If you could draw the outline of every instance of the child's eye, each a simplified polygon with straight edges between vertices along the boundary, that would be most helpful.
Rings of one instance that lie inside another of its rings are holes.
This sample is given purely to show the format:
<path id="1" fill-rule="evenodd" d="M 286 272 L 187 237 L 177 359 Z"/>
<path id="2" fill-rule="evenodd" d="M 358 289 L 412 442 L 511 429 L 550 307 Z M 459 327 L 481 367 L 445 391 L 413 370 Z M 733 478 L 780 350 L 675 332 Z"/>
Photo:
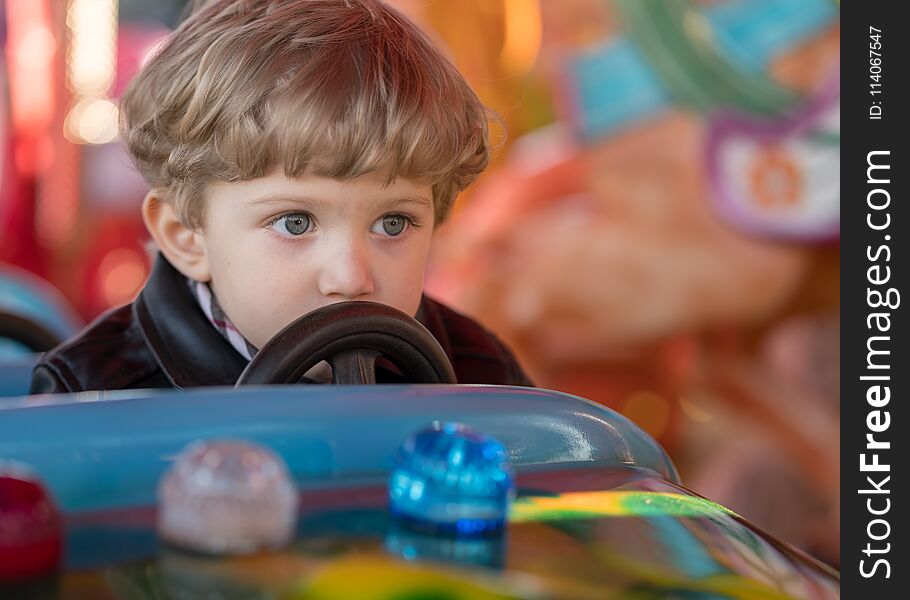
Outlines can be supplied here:
<path id="1" fill-rule="evenodd" d="M 271 223 L 271 227 L 280 233 L 290 236 L 299 236 L 307 232 L 311 226 L 311 217 L 306 213 L 292 213 L 281 216 Z"/>
<path id="2" fill-rule="evenodd" d="M 411 220 L 404 215 L 398 214 L 390 214 L 382 217 L 375 222 L 371 232 L 394 237 L 400 235 L 411 224 Z"/>
<path id="3" fill-rule="evenodd" d="M 409 226 L 414 224 L 414 220 L 404 215 L 393 214 L 395 215 L 385 215 L 376 220 L 371 231 L 383 235 L 394 237 L 402 234 Z"/>

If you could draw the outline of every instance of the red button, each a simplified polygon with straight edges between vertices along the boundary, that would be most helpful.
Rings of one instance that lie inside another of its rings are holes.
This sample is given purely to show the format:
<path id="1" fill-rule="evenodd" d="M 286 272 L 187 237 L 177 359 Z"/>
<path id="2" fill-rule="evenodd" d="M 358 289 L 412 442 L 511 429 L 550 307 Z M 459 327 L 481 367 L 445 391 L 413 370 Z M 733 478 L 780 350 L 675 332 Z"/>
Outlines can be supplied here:
<path id="1" fill-rule="evenodd" d="M 0 461 L 0 582 L 22 581 L 54 572 L 60 563 L 62 551 L 62 520 L 51 498 L 38 479 L 25 470 Z"/>

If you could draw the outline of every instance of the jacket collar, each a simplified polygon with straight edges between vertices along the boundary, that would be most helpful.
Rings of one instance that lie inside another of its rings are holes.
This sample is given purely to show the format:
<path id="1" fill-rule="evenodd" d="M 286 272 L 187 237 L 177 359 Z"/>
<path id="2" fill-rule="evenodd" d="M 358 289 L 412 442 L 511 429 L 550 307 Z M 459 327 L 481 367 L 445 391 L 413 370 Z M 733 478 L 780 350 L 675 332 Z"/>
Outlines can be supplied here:
<path id="1" fill-rule="evenodd" d="M 247 363 L 208 321 L 193 297 L 185 278 L 159 252 L 149 279 L 134 304 L 134 314 L 143 332 L 149 347 L 166 376 L 176 388 L 203 386 L 233 386 Z"/>
<path id="2" fill-rule="evenodd" d="M 156 258 L 149 280 L 133 305 L 134 316 L 142 330 L 149 348 L 168 380 L 177 388 L 205 386 L 233 386 L 248 363 L 209 322 L 193 297 L 185 278 L 159 253 Z M 423 295 L 416 317 L 437 339 L 448 357 L 453 360 L 451 344 L 437 303 Z"/>

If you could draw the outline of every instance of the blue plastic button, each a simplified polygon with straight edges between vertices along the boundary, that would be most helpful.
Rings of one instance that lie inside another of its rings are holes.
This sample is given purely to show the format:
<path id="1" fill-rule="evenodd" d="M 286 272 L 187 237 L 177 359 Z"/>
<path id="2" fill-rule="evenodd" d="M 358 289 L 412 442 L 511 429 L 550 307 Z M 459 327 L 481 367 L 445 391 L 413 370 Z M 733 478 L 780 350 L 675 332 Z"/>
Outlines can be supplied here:
<path id="1" fill-rule="evenodd" d="M 514 497 L 514 476 L 505 447 L 499 442 L 458 423 L 435 424 L 408 438 L 399 449 L 395 467 L 390 477 L 389 492 L 390 510 L 394 516 L 423 530 L 466 536 L 495 534 L 504 527 L 510 503 Z"/>

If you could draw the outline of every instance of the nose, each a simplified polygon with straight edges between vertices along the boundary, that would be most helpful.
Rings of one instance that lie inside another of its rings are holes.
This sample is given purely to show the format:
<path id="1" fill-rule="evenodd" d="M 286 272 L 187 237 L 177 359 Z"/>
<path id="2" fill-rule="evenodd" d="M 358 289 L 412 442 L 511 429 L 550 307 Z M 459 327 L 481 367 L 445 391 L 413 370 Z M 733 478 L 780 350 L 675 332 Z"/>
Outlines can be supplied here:
<path id="1" fill-rule="evenodd" d="M 341 245 L 327 254 L 324 258 L 319 280 L 319 290 L 323 296 L 347 300 L 354 300 L 373 293 L 374 285 L 366 249 L 359 244 L 349 242 Z"/>

